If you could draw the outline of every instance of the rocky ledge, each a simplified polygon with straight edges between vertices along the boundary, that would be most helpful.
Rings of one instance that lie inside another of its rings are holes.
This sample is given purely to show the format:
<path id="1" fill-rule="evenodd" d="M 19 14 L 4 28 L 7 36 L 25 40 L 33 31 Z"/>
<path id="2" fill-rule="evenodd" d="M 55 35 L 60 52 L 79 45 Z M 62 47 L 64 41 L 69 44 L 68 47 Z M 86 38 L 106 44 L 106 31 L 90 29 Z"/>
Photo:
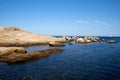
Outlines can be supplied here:
<path id="1" fill-rule="evenodd" d="M 44 50 L 35 52 L 27 53 L 23 47 L 0 47 L 0 52 L 1 50 L 0 55 L 0 62 L 12 63 L 23 62 L 34 60 L 40 58 L 46 57 L 52 55 L 50 54 L 59 53 L 63 51 L 63 50 L 56 48 Z"/>

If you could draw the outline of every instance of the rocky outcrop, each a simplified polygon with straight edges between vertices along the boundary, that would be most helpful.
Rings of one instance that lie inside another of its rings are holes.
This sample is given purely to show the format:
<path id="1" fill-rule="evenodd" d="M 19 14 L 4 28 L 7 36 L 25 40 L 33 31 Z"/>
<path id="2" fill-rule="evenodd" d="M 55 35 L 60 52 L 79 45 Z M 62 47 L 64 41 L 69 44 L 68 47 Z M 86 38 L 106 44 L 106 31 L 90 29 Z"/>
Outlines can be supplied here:
<path id="1" fill-rule="evenodd" d="M 114 40 L 107 40 L 107 43 L 118 43 Z"/>
<path id="2" fill-rule="evenodd" d="M 54 53 L 59 53 L 63 51 L 63 50 L 57 48 L 44 50 L 42 51 L 33 52 L 29 53 L 23 52 L 23 49 L 21 48 L 16 47 L 16 49 L 14 46 L 14 50 L 12 47 L 10 50 L 7 51 L 7 49 L 5 53 L 4 50 L 4 48 L 2 48 L 0 49 L 4 51 L 0 52 L 0 62 L 13 63 L 19 62 L 23 62 L 32 60 L 40 58 L 46 57 Z M 15 49 L 20 50 L 18 52 L 14 51 Z"/>
<path id="3" fill-rule="evenodd" d="M 90 36 L 86 36 L 82 38 L 77 38 L 76 41 L 76 43 L 82 43 L 80 44 L 84 43 L 88 43 L 100 41 L 100 38 L 98 37 Z"/>
<path id="4" fill-rule="evenodd" d="M 65 41 L 64 40 L 60 38 L 56 38 L 51 36 L 42 35 L 38 34 L 33 34 L 29 32 L 25 31 L 15 27 L 5 27 L 1 26 L 0 29 L 0 46 L 24 46 L 28 45 L 43 44 L 47 44 L 52 41 L 61 42 Z"/>
<path id="5" fill-rule="evenodd" d="M 16 47 L 19 46 L 26 46 L 42 44 L 49 44 L 49 42 L 64 42 L 64 40 L 60 38 L 56 38 L 51 36 L 42 35 L 38 34 L 33 34 L 29 32 L 22 30 L 16 27 L 6 27 L 0 26 L 0 46 L 3 46 L 1 47 L 0 48 L 0 61 L 3 62 L 11 63 L 14 62 L 18 62 L 31 60 L 44 57 L 48 56 L 53 53 L 56 53 L 64 51 L 60 49 L 50 49 L 36 52 L 28 53 L 27 52 L 23 47 Z M 63 46 L 63 44 L 57 43 L 55 44 L 53 45 L 56 45 Z"/>
<path id="6" fill-rule="evenodd" d="M 49 42 L 49 46 L 54 47 L 61 47 L 66 45 L 63 43 L 53 42 Z"/>

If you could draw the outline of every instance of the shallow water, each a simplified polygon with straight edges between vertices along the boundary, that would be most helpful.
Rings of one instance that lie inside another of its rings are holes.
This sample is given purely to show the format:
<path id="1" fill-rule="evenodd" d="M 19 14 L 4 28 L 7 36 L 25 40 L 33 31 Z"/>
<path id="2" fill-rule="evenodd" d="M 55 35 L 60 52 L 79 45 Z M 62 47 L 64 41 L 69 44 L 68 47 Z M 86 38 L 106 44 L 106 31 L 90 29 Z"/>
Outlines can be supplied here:
<path id="1" fill-rule="evenodd" d="M 0 80 L 120 80 L 120 38 L 108 38 L 117 40 L 118 43 L 114 44 L 109 44 L 104 42 L 100 43 L 98 42 L 87 44 L 74 44 L 73 42 L 73 45 L 66 44 L 66 46 L 64 47 L 59 47 L 61 48 L 65 51 L 63 52 L 58 54 L 54 54 L 48 57 L 40 59 L 35 61 L 19 64 L 15 64 L 9 65 L 4 63 L 0 63 Z M 49 48 L 47 44 L 46 46 L 43 47 L 39 46 L 28 47 L 27 50 L 31 52 L 34 51 L 44 49 L 48 49 Z"/>
<path id="2" fill-rule="evenodd" d="M 50 48 L 49 45 L 33 45 L 35 46 L 31 46 L 25 47 L 26 51 L 29 52 L 41 51 L 42 50 L 49 49 Z"/>

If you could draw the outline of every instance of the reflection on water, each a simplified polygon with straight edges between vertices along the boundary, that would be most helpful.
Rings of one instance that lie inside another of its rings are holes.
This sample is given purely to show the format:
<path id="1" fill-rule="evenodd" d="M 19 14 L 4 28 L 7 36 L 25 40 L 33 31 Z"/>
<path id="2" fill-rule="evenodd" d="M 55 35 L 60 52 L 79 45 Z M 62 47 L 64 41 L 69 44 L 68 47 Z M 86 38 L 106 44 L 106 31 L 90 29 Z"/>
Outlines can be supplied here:
<path id="1" fill-rule="evenodd" d="M 14 65 L 10 65 L 2 63 L 0 63 L 0 80 L 120 80 L 120 44 L 119 42 L 115 44 L 109 44 L 102 42 L 103 43 L 95 42 L 96 43 L 84 44 L 79 44 L 67 45 L 64 47 L 61 48 L 65 51 L 59 54 L 54 54 L 46 58 L 45 58 L 31 62 L 20 64 Z M 48 46 L 33 46 L 27 48 L 30 52 L 34 50 L 49 48 Z M 120 38 L 118 38 L 118 42 L 120 39 Z"/>

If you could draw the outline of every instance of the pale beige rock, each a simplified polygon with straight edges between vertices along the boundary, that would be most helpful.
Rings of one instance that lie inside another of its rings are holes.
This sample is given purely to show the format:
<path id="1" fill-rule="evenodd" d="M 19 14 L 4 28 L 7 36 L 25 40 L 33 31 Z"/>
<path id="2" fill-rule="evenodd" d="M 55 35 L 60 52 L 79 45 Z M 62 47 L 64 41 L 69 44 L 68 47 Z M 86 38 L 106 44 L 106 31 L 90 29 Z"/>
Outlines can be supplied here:
<path id="1" fill-rule="evenodd" d="M 84 43 L 85 40 L 83 38 L 79 38 L 75 41 L 78 43 Z"/>
<path id="2" fill-rule="evenodd" d="M 26 50 L 22 47 L 0 47 L 0 53 L 14 53 L 12 52 L 21 53 L 26 53 Z"/>
<path id="3" fill-rule="evenodd" d="M 26 45 L 41 44 L 46 44 L 52 41 L 54 41 L 58 42 L 56 41 L 60 42 L 65 41 L 63 39 L 59 38 L 57 38 L 50 36 L 45 35 L 33 34 L 29 32 L 27 32 L 18 28 L 14 27 L 7 27 L 9 28 L 0 26 L 0 34 L 1 32 L 0 37 L 0 46 L 15 46 Z"/>

